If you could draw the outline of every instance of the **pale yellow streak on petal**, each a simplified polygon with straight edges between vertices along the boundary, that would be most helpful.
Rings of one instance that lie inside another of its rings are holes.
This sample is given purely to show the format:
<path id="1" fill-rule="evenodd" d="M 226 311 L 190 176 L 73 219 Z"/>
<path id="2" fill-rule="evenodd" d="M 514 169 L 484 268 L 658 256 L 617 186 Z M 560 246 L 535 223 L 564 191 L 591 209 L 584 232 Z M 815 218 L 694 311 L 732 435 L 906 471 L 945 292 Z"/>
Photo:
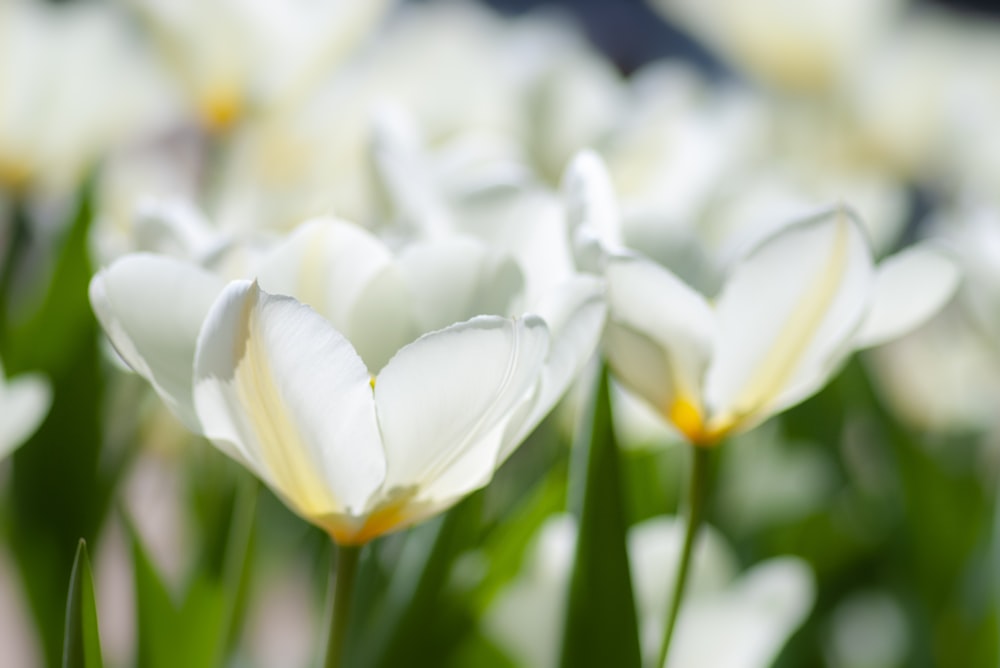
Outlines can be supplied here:
<path id="1" fill-rule="evenodd" d="M 240 338 L 246 343 L 243 353 L 236 365 L 234 377 L 235 386 L 239 399 L 260 444 L 265 466 L 278 490 L 297 511 L 309 519 L 328 514 L 339 507 L 332 492 L 317 473 L 317 465 L 306 457 L 306 446 L 286 408 L 274 380 L 258 330 L 256 300 L 248 298 L 242 320 L 244 328 Z"/>
<path id="2" fill-rule="evenodd" d="M 765 407 L 783 388 L 792 375 L 818 329 L 837 294 L 847 263 L 850 224 L 840 212 L 831 251 L 824 266 L 799 301 L 788 320 L 731 408 L 713 417 L 710 423 L 710 432 L 724 433 L 732 430 L 741 422 Z"/>

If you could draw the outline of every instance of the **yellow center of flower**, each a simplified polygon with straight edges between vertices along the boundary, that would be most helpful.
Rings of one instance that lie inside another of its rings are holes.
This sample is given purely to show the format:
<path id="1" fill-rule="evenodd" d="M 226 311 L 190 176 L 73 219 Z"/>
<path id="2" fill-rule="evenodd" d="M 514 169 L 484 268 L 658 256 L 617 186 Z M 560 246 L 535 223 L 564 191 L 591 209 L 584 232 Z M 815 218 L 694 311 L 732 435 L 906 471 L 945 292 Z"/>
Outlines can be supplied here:
<path id="1" fill-rule="evenodd" d="M 711 426 L 706 423 L 703 413 L 698 403 L 685 395 L 680 395 L 664 411 L 665 415 L 678 431 L 680 431 L 691 444 L 708 447 L 717 444 L 735 425 L 731 423 Z"/>
<path id="2" fill-rule="evenodd" d="M 220 132 L 229 129 L 236 121 L 244 110 L 238 91 L 226 89 L 212 90 L 202 102 L 200 110 L 201 115 L 209 129 L 214 132 Z"/>
<path id="3" fill-rule="evenodd" d="M 325 529 L 337 544 L 356 546 L 365 544 L 380 536 L 409 526 L 416 516 L 419 505 L 413 502 L 417 490 L 414 486 L 391 490 L 389 497 L 358 523 L 342 516 L 335 516 L 314 521 Z"/>
<path id="4" fill-rule="evenodd" d="M 32 170 L 26 163 L 15 159 L 8 159 L 0 156 L 0 186 L 4 186 L 12 190 L 17 191 L 23 189 L 27 184 L 30 179 Z"/>

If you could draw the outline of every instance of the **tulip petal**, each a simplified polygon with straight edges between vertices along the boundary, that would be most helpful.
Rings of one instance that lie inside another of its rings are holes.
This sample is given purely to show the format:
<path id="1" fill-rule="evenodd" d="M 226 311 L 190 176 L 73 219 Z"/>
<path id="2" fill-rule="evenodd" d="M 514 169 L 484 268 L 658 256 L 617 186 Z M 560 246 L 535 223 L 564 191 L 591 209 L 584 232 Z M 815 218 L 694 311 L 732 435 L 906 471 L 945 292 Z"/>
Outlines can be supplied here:
<path id="1" fill-rule="evenodd" d="M 224 285 L 221 279 L 193 265 L 167 257 L 145 254 L 133 254 L 119 260 L 95 276 L 90 285 L 90 301 L 97 317 L 115 348 L 129 366 L 150 382 L 171 410 L 191 431 L 201 431 L 193 406 L 192 391 L 192 374 L 198 333 L 209 309 Z"/>
<path id="2" fill-rule="evenodd" d="M 449 502 L 485 484 L 494 474 L 504 431 L 513 413 L 531 398 L 540 378 L 550 342 L 546 323 L 534 316 L 516 319 L 482 316 L 426 335 L 399 351 L 376 379 L 375 396 L 378 418 L 389 467 L 382 495 L 389 497 L 410 490 L 431 501 Z"/>
<path id="3" fill-rule="evenodd" d="M 598 279 L 581 275 L 567 281 L 551 292 L 534 310 L 547 323 L 551 338 L 551 347 L 545 363 L 538 391 L 522 417 L 513 421 L 507 431 L 498 461 L 504 461 L 550 411 L 592 356 L 600 340 L 607 310 L 604 298 L 604 282 Z"/>
<path id="4" fill-rule="evenodd" d="M 336 219 L 317 219 L 301 226 L 285 241 L 267 255 L 257 273 L 261 288 L 270 293 L 288 295 L 312 307 L 352 341 L 368 367 L 373 370 L 379 370 L 401 346 L 415 338 L 419 333 L 413 323 L 409 305 L 409 294 L 390 252 L 382 242 L 357 225 Z"/>
<path id="5" fill-rule="evenodd" d="M 248 465 L 302 516 L 321 525 L 332 515 L 363 513 L 365 503 L 384 478 L 385 460 L 380 444 L 369 373 L 350 343 L 314 310 L 289 297 L 269 295 L 253 283 L 238 280 L 228 286 L 210 311 L 198 342 L 195 366 L 195 395 L 197 411 L 207 437 Z"/>
<path id="6" fill-rule="evenodd" d="M 591 151 L 583 151 L 574 157 L 564 175 L 562 189 L 567 211 L 568 225 L 578 266 L 585 271 L 599 271 L 605 253 L 620 251 L 623 247 L 621 223 L 616 194 L 606 167 L 601 158 Z"/>
<path id="7" fill-rule="evenodd" d="M 2 367 L 0 367 L 0 419 L 0 461 L 30 436 L 43 420 L 51 403 L 52 395 L 50 386 L 40 374 L 29 374 L 16 377 L 4 384 Z"/>
<path id="8" fill-rule="evenodd" d="M 550 192 L 539 189 L 520 188 L 514 192 L 482 198 L 461 207 L 456 221 L 460 226 L 460 232 L 482 240 L 489 246 L 514 258 L 524 275 L 525 304 L 535 304 L 550 290 L 575 274 L 575 264 L 567 243 L 568 235 L 562 202 Z"/>
<path id="9" fill-rule="evenodd" d="M 837 208 L 784 228 L 764 241 L 737 265 L 725 284 L 716 305 L 719 327 L 716 355 L 706 377 L 705 398 L 712 412 L 712 428 L 719 433 L 747 427 L 772 413 L 804 399 L 817 390 L 850 351 L 853 338 L 868 308 L 867 302 L 874 276 L 870 251 L 861 228 L 853 214 L 844 208 Z"/>
<path id="10" fill-rule="evenodd" d="M 682 611 L 678 623 L 676 637 L 666 667 L 713 668 L 719 666 L 735 668 L 755 668 L 771 665 L 790 635 L 804 620 L 812 606 L 815 595 L 815 586 L 809 569 L 801 560 L 787 557 L 771 559 L 752 568 L 728 588 L 713 595 L 692 598 Z M 717 642 L 720 637 L 726 638 L 726 642 Z"/>
<path id="11" fill-rule="evenodd" d="M 509 315 L 515 308 L 515 300 L 523 288 L 523 279 L 519 268 L 511 258 L 495 251 L 476 239 L 455 237 L 439 241 L 414 244 L 399 254 L 398 265 L 412 294 L 413 307 L 418 325 L 423 332 L 438 330 L 481 314 L 496 315 Z"/>
<path id="12" fill-rule="evenodd" d="M 453 222 L 431 175 L 432 166 L 423 150 L 422 141 L 413 118 L 397 106 L 385 104 L 375 111 L 371 155 L 377 185 L 385 198 L 388 217 L 401 227 L 415 230 L 421 237 L 436 238 L 449 235 Z"/>
<path id="13" fill-rule="evenodd" d="M 651 261 L 637 256 L 611 258 L 606 271 L 608 283 L 609 321 L 604 345 L 609 362 L 617 377 L 624 385 L 644 398 L 660 414 L 670 419 L 683 432 L 692 437 L 701 429 L 702 411 L 700 399 L 703 374 L 711 355 L 716 325 L 714 316 L 706 300 L 668 271 Z"/>
<path id="14" fill-rule="evenodd" d="M 874 298 L 868 314 L 856 338 L 856 346 L 867 347 L 879 345 L 899 336 L 919 326 L 935 314 L 954 293 L 958 286 L 960 275 L 956 263 L 943 252 L 929 245 L 922 245 L 908 249 L 890 257 L 880 263 L 876 276 Z"/>
<path id="15" fill-rule="evenodd" d="M 311 307 L 326 318 L 339 330 L 348 320 L 350 309 L 369 280 L 392 262 L 392 255 L 383 243 L 358 225 L 335 219 L 326 218 L 309 221 L 300 226 L 264 258 L 255 275 L 262 289 L 272 294 L 288 295 Z"/>

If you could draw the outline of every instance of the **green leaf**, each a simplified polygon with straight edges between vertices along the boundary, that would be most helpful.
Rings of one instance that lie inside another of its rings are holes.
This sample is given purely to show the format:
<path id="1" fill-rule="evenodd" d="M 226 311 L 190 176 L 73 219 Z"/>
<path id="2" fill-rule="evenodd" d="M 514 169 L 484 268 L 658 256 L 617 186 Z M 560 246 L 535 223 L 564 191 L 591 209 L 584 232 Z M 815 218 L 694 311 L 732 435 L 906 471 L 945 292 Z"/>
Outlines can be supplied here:
<path id="1" fill-rule="evenodd" d="M 577 467 L 571 471 L 571 489 L 578 493 L 572 500 L 578 505 L 579 531 L 573 570 L 571 576 L 561 654 L 561 666 L 575 668 L 617 666 L 628 667 L 641 665 L 637 617 L 626 545 L 627 521 L 621 481 L 619 450 L 614 438 L 609 392 L 607 367 L 601 370 L 591 406 L 574 447 Z"/>
<path id="2" fill-rule="evenodd" d="M 472 603 L 475 610 L 482 615 L 502 588 L 516 578 L 521 569 L 528 546 L 549 517 L 564 510 L 566 494 L 566 466 L 561 460 L 549 470 L 548 474 L 526 493 L 523 499 L 501 518 L 483 539 L 481 549 L 489 569 L 488 575 L 474 591 Z"/>
<path id="3" fill-rule="evenodd" d="M 482 511 L 483 493 L 479 491 L 463 501 L 443 516 L 410 530 L 406 537 L 400 557 L 389 579 L 381 605 L 372 609 L 364 626 L 355 623 L 354 629 L 365 628 L 366 632 L 348 645 L 349 666 L 399 666 L 421 660 L 443 660 L 444 654 L 455 649 L 456 638 L 473 623 L 466 610 L 449 599 L 446 585 L 457 556 L 475 544 Z"/>
<path id="4" fill-rule="evenodd" d="M 255 532 L 256 482 L 249 478 L 237 493 L 226 527 L 220 528 L 226 537 L 223 550 L 212 544 L 207 544 L 197 569 L 182 596 L 175 599 L 147 553 L 136 530 L 126 521 L 131 536 L 137 601 L 138 651 L 138 664 L 153 668 L 183 666 L 211 668 L 225 663 L 225 659 L 238 633 L 250 570 L 250 558 Z"/>
<path id="5" fill-rule="evenodd" d="M 101 668 L 102 662 L 93 580 L 85 540 L 79 541 L 71 574 L 66 610 L 62 664 L 63 668 Z"/>
<path id="6" fill-rule="evenodd" d="M 41 638 L 47 666 L 61 663 L 65 601 L 64 577 L 71 569 L 78 540 L 82 537 L 94 543 L 106 515 L 113 490 L 125 458 L 104 449 L 103 411 L 105 383 L 99 346 L 99 331 L 89 305 L 87 287 L 91 272 L 87 239 L 91 216 L 91 187 L 83 187 L 74 216 L 60 244 L 46 291 L 29 316 L 11 322 L 7 307 L 15 301 L 9 291 L 16 287 L 5 279 L 0 286 L 0 355 L 9 374 L 41 370 L 52 383 L 53 402 L 48 416 L 33 436 L 12 455 L 12 474 L 4 505 L 8 520 L 9 540 Z"/>

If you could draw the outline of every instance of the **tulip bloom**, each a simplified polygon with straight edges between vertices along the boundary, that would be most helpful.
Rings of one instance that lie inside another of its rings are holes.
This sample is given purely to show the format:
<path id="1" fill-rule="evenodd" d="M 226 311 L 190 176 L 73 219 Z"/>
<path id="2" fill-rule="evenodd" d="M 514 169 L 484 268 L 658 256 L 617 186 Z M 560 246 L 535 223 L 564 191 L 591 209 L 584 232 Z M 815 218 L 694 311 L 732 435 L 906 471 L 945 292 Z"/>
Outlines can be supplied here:
<path id="1" fill-rule="evenodd" d="M 190 95 L 204 124 L 210 129 L 221 130 L 231 127 L 251 110 L 287 108 L 304 100 L 376 25 L 390 4 L 384 0 L 321 3 L 227 0 L 157 2 L 150 0 L 119 0 L 133 9 L 149 30 L 150 35 L 179 82 Z"/>
<path id="2" fill-rule="evenodd" d="M 555 288 L 528 316 L 502 317 L 516 302 L 521 279 L 516 265 L 468 238 L 413 245 L 394 256 L 382 243 L 358 227 L 341 221 L 322 220 L 307 224 L 264 256 L 254 271 L 257 280 L 226 281 L 192 264 L 144 253 L 124 257 L 92 279 L 91 300 L 98 317 L 121 356 L 152 385 L 186 424 L 257 475 L 300 516 L 326 530 L 339 545 L 356 545 L 434 515 L 483 485 L 552 407 L 598 343 L 605 312 L 600 281 L 580 275 Z"/>
<path id="3" fill-rule="evenodd" d="M 710 446 L 730 434 L 745 430 L 816 393 L 854 350 L 883 343 L 914 328 L 936 313 L 958 286 L 958 268 L 950 258 L 930 245 L 912 247 L 875 266 L 862 226 L 850 209 L 838 205 L 768 235 L 732 266 L 719 294 L 711 302 L 660 265 L 621 246 L 616 235 L 614 194 L 600 165 L 592 156 L 583 156 L 566 177 L 569 207 L 578 223 L 575 232 L 578 256 L 590 267 L 600 265 L 608 282 L 609 322 L 605 336 L 605 350 L 612 369 L 625 386 L 641 397 L 694 444 Z"/>
<path id="4" fill-rule="evenodd" d="M 743 0 L 650 0 L 653 7 L 714 49 L 734 66 L 773 85 L 793 90 L 812 91 L 829 87 L 857 67 L 873 43 L 886 32 L 891 21 L 899 14 L 900 0 L 812 0 L 794 3 L 770 0 L 764 2 Z"/>
<path id="5" fill-rule="evenodd" d="M 737 559 L 723 537 L 708 526 L 699 537 L 692 577 L 692 596 L 680 619 L 676 644 L 668 666 L 687 668 L 762 668 L 771 665 L 789 636 L 804 621 L 815 600 L 815 586 L 807 563 L 789 556 L 769 559 L 740 574 Z M 550 518 L 540 529 L 519 576 L 501 591 L 484 618 L 485 632 L 521 666 L 529 668 L 547 668 L 558 665 L 558 641 L 566 614 L 565 607 L 578 530 L 573 516 L 561 515 Z M 643 651 L 649 665 L 653 666 L 668 595 L 676 584 L 671 577 L 681 552 L 684 531 L 683 522 L 674 517 L 660 516 L 634 525 L 628 532 L 628 556 L 635 589 Z"/>
<path id="6" fill-rule="evenodd" d="M 95 160 L 126 131 L 134 127 L 142 105 L 141 93 L 130 82 L 144 80 L 143 60 L 135 58 L 124 27 L 114 13 L 98 4 L 56 8 L 43 3 L 13 1 L 0 4 L 0 191 L 18 192 L 28 190 L 57 195 L 72 191 Z"/>

